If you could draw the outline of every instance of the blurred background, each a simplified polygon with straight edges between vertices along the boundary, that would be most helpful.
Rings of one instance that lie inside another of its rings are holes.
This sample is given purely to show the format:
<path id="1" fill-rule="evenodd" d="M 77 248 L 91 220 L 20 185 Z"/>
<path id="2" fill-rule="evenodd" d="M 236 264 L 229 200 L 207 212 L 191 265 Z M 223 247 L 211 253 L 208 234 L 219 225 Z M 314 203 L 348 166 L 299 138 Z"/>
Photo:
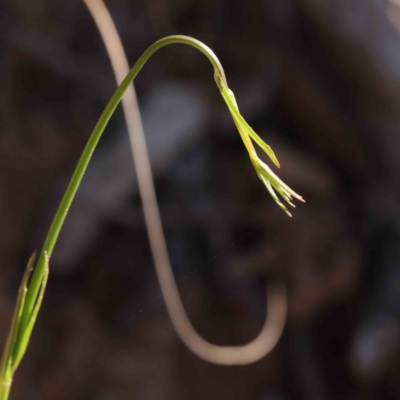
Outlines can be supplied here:
<path id="1" fill-rule="evenodd" d="M 279 176 L 308 201 L 295 209 L 291 220 L 276 206 L 257 177 L 213 80 L 212 67 L 203 55 L 187 46 L 175 45 L 162 49 L 147 63 L 135 81 L 143 119 L 171 261 L 185 308 L 199 333 L 217 345 L 239 345 L 251 341 L 262 328 L 265 311 L 265 282 L 282 277 L 288 288 L 288 319 L 281 341 L 267 357 L 253 365 L 238 367 L 215 366 L 197 358 L 180 342 L 169 321 L 156 277 L 147 239 L 126 127 L 121 108 L 114 115 L 97 149 L 69 215 L 52 258 L 49 286 L 29 351 L 17 373 L 11 399 L 181 400 L 192 399 L 269 400 L 400 399 L 400 2 L 396 0 L 255 0 L 250 2 L 226 0 L 108 0 L 108 6 L 119 31 L 131 65 L 154 40 L 170 34 L 187 34 L 205 42 L 219 56 L 245 119 L 273 148 L 282 165 Z M 4 344 L 21 275 L 32 251 L 41 247 L 49 225 L 90 132 L 116 87 L 108 57 L 94 22 L 81 1 L 3 0 L 0 4 L 0 341 Z"/>

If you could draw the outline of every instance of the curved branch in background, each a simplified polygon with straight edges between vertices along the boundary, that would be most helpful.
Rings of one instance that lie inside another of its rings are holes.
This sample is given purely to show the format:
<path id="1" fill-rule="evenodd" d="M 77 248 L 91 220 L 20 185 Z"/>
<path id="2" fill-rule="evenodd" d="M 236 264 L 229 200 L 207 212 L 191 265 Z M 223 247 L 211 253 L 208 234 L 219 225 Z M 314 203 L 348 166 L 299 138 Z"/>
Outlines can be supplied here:
<path id="1" fill-rule="evenodd" d="M 122 104 L 129 134 L 138 181 L 139 192 L 141 197 L 149 240 L 159 282 L 171 321 L 178 335 L 188 348 L 199 357 L 212 363 L 224 365 L 243 365 L 255 362 L 266 356 L 277 343 L 283 330 L 286 318 L 286 293 L 283 283 L 271 285 L 268 289 L 267 315 L 265 323 L 259 335 L 251 342 L 242 346 L 217 346 L 206 341 L 195 331 L 184 309 L 170 263 L 157 202 L 153 178 L 137 100 L 133 84 L 130 84 L 122 99 Z M 84 0 L 97 25 L 109 56 L 118 86 L 129 73 L 129 67 L 123 47 L 115 26 L 103 0 Z M 226 82 L 224 74 L 221 78 Z"/>

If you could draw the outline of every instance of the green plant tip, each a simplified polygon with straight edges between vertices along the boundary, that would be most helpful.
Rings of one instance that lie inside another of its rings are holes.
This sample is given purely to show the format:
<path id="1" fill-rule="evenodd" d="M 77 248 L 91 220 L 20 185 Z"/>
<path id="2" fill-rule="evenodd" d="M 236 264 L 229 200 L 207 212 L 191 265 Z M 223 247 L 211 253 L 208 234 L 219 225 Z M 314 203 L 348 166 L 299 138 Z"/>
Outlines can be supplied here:
<path id="1" fill-rule="evenodd" d="M 240 113 L 234 94 L 228 87 L 225 80 L 216 74 L 215 79 L 220 90 L 221 94 L 227 105 L 234 122 L 243 141 L 258 176 L 265 186 L 271 196 L 279 206 L 287 215 L 292 216 L 285 205 L 276 194 L 276 191 L 290 206 L 295 207 L 291 200 L 295 199 L 304 202 L 304 199 L 287 185 L 259 158 L 252 142 L 253 141 L 266 153 L 275 165 L 279 168 L 280 166 L 278 159 L 270 146 L 265 143 L 247 123 Z"/>

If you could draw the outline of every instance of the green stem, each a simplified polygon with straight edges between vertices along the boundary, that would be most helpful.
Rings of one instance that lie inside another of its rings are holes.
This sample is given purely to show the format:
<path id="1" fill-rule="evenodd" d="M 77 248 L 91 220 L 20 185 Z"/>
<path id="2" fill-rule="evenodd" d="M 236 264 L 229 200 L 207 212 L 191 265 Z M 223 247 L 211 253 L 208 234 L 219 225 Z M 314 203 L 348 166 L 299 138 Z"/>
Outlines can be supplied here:
<path id="1" fill-rule="evenodd" d="M 201 51 L 210 61 L 214 69 L 214 76 L 219 88 L 221 79 L 226 85 L 226 80 L 223 68 L 219 61 L 211 49 L 199 41 L 190 37 L 179 35 L 173 35 L 162 39 L 156 42 L 145 51 L 134 65 L 124 80 L 120 85 L 110 100 L 98 121 L 90 137 L 82 154 L 66 191 L 55 216 L 47 236 L 35 268 L 26 297 L 26 304 L 23 315 L 21 317 L 20 333 L 24 332 L 26 326 L 35 304 L 34 304 L 38 294 L 45 270 L 45 251 L 51 257 L 53 250 L 67 214 L 93 153 L 102 134 L 109 120 L 113 114 L 124 93 L 144 65 L 155 52 L 165 46 L 176 43 L 189 45 Z"/>
<path id="2" fill-rule="evenodd" d="M 0 383 L 0 400 L 7 400 L 9 397 L 12 382 L 11 379 L 9 380 L 2 380 Z"/>

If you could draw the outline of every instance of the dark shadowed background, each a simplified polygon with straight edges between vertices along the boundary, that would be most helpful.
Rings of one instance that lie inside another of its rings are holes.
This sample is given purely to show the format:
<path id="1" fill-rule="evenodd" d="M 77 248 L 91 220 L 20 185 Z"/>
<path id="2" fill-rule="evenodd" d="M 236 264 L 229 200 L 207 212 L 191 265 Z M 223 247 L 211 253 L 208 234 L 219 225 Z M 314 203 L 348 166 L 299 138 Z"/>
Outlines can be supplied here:
<path id="1" fill-rule="evenodd" d="M 246 121 L 274 148 L 282 166 L 279 175 L 308 201 L 297 206 L 291 220 L 275 204 L 258 179 L 213 80 L 212 69 L 203 55 L 187 46 L 175 45 L 161 50 L 144 66 L 135 83 L 140 103 L 172 263 L 186 310 L 195 328 L 214 344 L 245 344 L 261 330 L 265 311 L 265 280 L 281 276 L 288 286 L 289 315 L 284 333 L 277 347 L 263 360 L 247 367 L 222 367 L 203 362 L 186 349 L 173 330 L 160 293 L 147 240 L 126 128 L 121 109 L 116 112 L 100 143 L 68 217 L 52 259 L 49 286 L 29 351 L 17 374 L 11 398 L 15 400 L 110 399 L 167 400 L 269 400 L 400 399 L 400 0 L 265 0 L 245 1 L 179 0 L 109 0 L 107 4 L 120 32 L 131 65 L 152 42 L 169 34 L 188 34 L 209 44 L 221 61 Z M 4 344 L 21 274 L 32 251 L 40 248 L 52 218 L 88 136 L 116 86 L 109 61 L 95 25 L 82 1 L 2 0 L 0 10 L 0 344 Z"/>

